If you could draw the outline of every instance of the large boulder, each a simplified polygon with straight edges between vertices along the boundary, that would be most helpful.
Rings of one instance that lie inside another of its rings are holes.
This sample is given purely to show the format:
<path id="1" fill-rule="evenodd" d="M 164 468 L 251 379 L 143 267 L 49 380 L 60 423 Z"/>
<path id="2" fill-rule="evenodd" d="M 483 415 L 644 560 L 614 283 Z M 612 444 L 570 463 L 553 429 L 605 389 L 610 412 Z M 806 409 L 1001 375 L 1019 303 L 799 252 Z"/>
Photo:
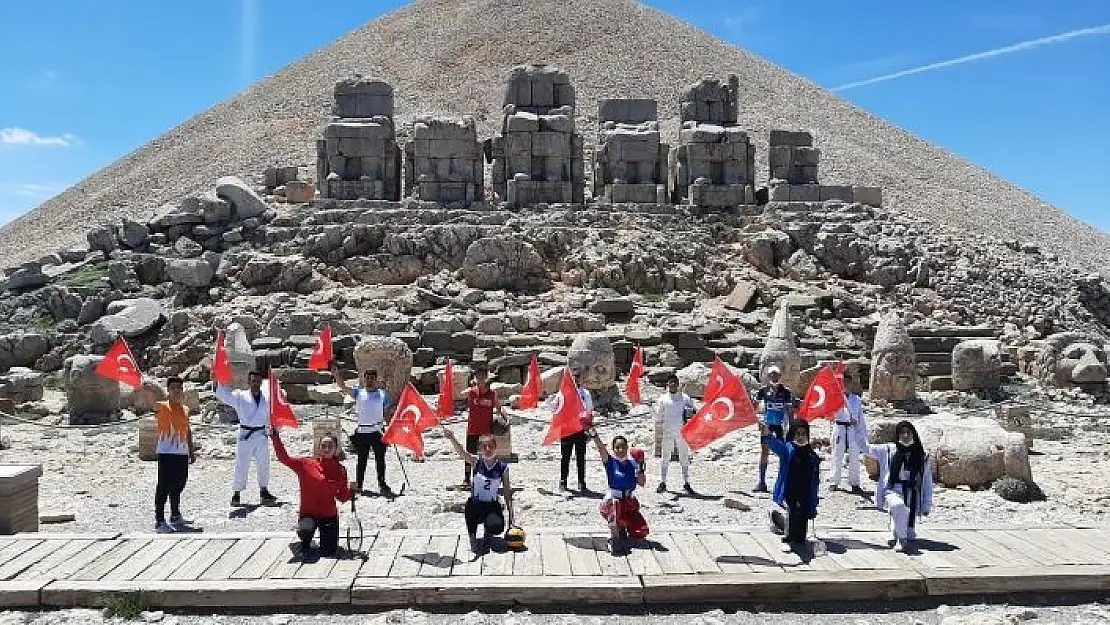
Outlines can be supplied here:
<path id="1" fill-rule="evenodd" d="M 387 336 L 370 336 L 360 341 L 355 347 L 354 358 L 359 375 L 370 368 L 377 371 L 379 383 L 389 394 L 394 401 L 398 400 L 402 391 L 409 382 L 413 363 L 413 352 L 401 339 Z"/>
<path id="2" fill-rule="evenodd" d="M 90 328 L 90 338 L 94 344 L 102 345 L 110 343 L 120 336 L 131 338 L 140 336 L 153 329 L 163 322 L 166 316 L 164 308 L 158 301 L 147 298 L 117 300 L 107 306 L 106 315 L 98 319 Z"/>
<path id="3" fill-rule="evenodd" d="M 49 338 L 43 334 L 31 333 L 17 333 L 0 336 L 0 370 L 6 370 L 12 367 L 32 367 L 39 358 L 50 352 L 52 346 Z"/>
<path id="4" fill-rule="evenodd" d="M 704 398 L 711 370 L 711 365 L 700 362 L 695 362 L 679 370 L 675 374 L 679 378 L 680 386 L 680 391 L 692 397 L 700 399 Z M 738 369 L 726 364 L 725 366 L 733 373 L 740 376 L 742 381 L 749 392 L 753 392 L 760 387 L 759 381 L 746 370 Z"/>
<path id="5" fill-rule="evenodd" d="M 235 176 L 229 176 L 218 179 L 216 186 L 216 193 L 217 197 L 226 201 L 232 206 L 236 219 L 241 220 L 260 216 L 265 213 L 268 207 L 261 197 L 241 179 Z"/>
<path id="6" fill-rule="evenodd" d="M 515 237 L 480 238 L 469 245 L 466 251 L 461 271 L 463 278 L 469 287 L 486 290 L 540 291 L 550 287 L 550 280 L 542 257 L 530 243 Z"/>
<path id="7" fill-rule="evenodd" d="M 1001 344 L 998 340 L 974 339 L 958 343 L 952 352 L 952 378 L 953 388 L 959 391 L 992 390 L 999 388 L 1001 384 Z"/>
<path id="8" fill-rule="evenodd" d="M 931 453 L 935 461 L 936 472 L 935 479 L 946 487 L 967 486 L 974 488 L 985 487 L 1002 477 L 1007 476 L 1027 481 L 1033 481 L 1025 437 L 1021 433 L 1005 431 L 994 419 L 979 417 L 961 417 L 944 413 L 912 420 L 927 451 Z M 897 419 L 877 418 L 869 421 L 870 440 L 874 442 L 893 442 Z"/>
<path id="9" fill-rule="evenodd" d="M 42 272 L 42 265 L 37 262 L 27 262 L 9 276 L 8 276 L 4 286 L 9 290 L 14 291 L 41 286 L 50 282 L 51 278 Z"/>
<path id="10" fill-rule="evenodd" d="M 207 287 L 211 282 L 215 273 L 211 263 L 203 259 L 197 258 L 177 258 L 167 260 L 166 267 L 166 275 L 173 282 L 188 287 L 198 288 Z"/>
<path id="11" fill-rule="evenodd" d="M 0 375 L 0 398 L 6 398 L 17 404 L 42 400 L 44 396 L 44 374 L 24 367 L 14 367 L 6 375 Z"/>
<path id="12" fill-rule="evenodd" d="M 578 385 L 595 391 L 607 390 L 612 387 L 616 379 L 616 369 L 614 352 L 608 336 L 601 334 L 579 334 L 573 341 L 568 351 L 567 358 L 567 365 L 573 371 L 577 371 L 579 376 Z"/>
<path id="13" fill-rule="evenodd" d="M 95 370 L 102 360 L 103 356 L 79 355 L 65 360 L 64 376 L 68 407 L 69 423 L 73 425 L 82 425 L 103 423 L 119 419 L 121 400 L 119 383 L 96 374 Z"/>

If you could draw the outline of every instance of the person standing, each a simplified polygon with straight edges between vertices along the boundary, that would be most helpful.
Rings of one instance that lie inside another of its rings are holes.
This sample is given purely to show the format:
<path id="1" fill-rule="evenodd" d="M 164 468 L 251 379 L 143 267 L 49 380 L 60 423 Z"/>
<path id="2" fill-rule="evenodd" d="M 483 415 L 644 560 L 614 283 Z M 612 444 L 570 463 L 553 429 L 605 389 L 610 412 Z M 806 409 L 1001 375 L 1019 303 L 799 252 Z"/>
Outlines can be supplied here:
<path id="1" fill-rule="evenodd" d="M 766 426 L 766 432 L 780 441 L 784 440 L 784 431 L 789 428 L 792 420 L 795 403 L 795 397 L 791 390 L 785 387 L 781 382 L 781 370 L 776 366 L 770 366 L 767 371 L 769 383 L 760 388 L 756 396 L 756 403 L 762 402 L 762 412 L 761 424 Z M 764 442 L 761 446 L 759 465 L 759 477 L 754 492 L 767 492 L 766 475 L 769 453 L 769 446 Z"/>
<path id="2" fill-rule="evenodd" d="M 913 424 L 909 421 L 901 421 L 896 426 L 896 443 L 870 444 L 863 441 L 865 452 L 879 463 L 879 477 L 876 490 L 876 507 L 888 510 L 892 538 L 889 544 L 897 551 L 904 551 L 916 538 L 916 519 L 930 514 L 933 502 L 933 459 L 925 450 Z"/>
<path id="3" fill-rule="evenodd" d="M 472 553 L 478 554 L 489 543 L 490 539 L 503 533 L 506 527 L 504 511 L 506 506 L 509 512 L 508 525 L 513 525 L 512 490 L 508 475 L 509 469 L 508 465 L 496 456 L 496 439 L 491 435 L 483 435 L 479 437 L 478 446 L 481 450 L 479 457 L 463 448 L 450 429 L 443 428 L 444 435 L 467 464 L 472 467 L 471 494 L 465 505 L 464 515 Z M 480 525 L 485 529 L 481 543 L 477 537 L 477 530 Z M 504 492 L 505 506 L 500 503 L 499 490 Z"/>
<path id="4" fill-rule="evenodd" d="M 235 473 L 231 506 L 241 506 L 241 491 L 245 490 L 252 459 L 257 463 L 257 474 L 260 491 L 260 503 L 268 505 L 276 503 L 278 499 L 269 492 L 270 462 L 268 438 L 270 422 L 270 410 L 269 399 L 262 391 L 262 374 L 257 371 L 251 371 L 248 376 L 249 390 L 235 390 L 212 379 L 217 399 L 235 409 L 239 424 L 239 433 L 236 445 Z"/>
<path id="5" fill-rule="evenodd" d="M 831 442 L 832 450 L 829 490 L 837 490 L 840 484 L 845 455 L 848 461 L 848 482 L 852 492 L 857 494 L 863 492 L 860 485 L 861 441 L 867 441 L 867 428 L 861 397 L 854 392 L 853 378 L 846 374 L 844 378 L 844 387 L 851 389 L 845 393 L 845 406 L 835 415 Z"/>
<path id="6" fill-rule="evenodd" d="M 473 370 L 474 384 L 467 392 L 467 432 L 465 442 L 465 451 L 472 456 L 479 453 L 479 443 L 482 436 L 492 436 L 495 412 L 499 421 L 503 426 L 508 424 L 496 391 L 490 388 L 488 369 L 480 365 L 476 365 Z M 464 458 L 464 473 L 463 488 L 470 489 L 473 462 Z"/>
<path id="7" fill-rule="evenodd" d="M 559 490 L 568 491 L 568 478 L 570 461 L 572 452 L 575 454 L 579 492 L 587 493 L 585 478 L 586 466 L 585 455 L 588 438 L 584 430 L 560 439 L 560 447 L 561 453 Z M 583 404 L 584 416 L 592 413 L 594 406 L 589 390 L 579 385 L 580 376 L 578 371 L 571 370 L 571 374 L 577 388 L 579 397 Z M 546 406 L 550 409 L 555 410 L 557 394 L 547 398 Z"/>
<path id="8" fill-rule="evenodd" d="M 167 381 L 167 400 L 158 402 L 155 407 L 157 442 L 156 446 L 158 473 L 155 497 L 156 533 L 170 533 L 184 529 L 185 522 L 180 509 L 181 495 L 188 479 L 189 465 L 195 463 L 196 458 L 189 418 L 188 409 L 184 402 L 183 380 L 179 377 L 170 377 Z M 167 498 L 170 504 L 170 523 L 166 523 L 165 510 Z"/>
<path id="9" fill-rule="evenodd" d="M 382 440 L 385 416 L 392 402 L 387 392 L 379 386 L 377 371 L 369 368 L 362 373 L 362 386 L 347 387 L 340 375 L 337 365 L 333 362 L 331 366 L 331 373 L 336 384 L 354 399 L 357 418 L 355 431 L 351 438 L 356 450 L 357 459 L 356 468 L 356 490 L 363 493 L 364 481 L 369 456 L 372 450 L 374 455 L 376 475 L 380 494 L 386 497 L 393 497 L 393 493 L 386 480 L 386 468 L 385 455 L 388 447 Z"/>
<path id="10" fill-rule="evenodd" d="M 320 555 L 327 557 L 335 556 L 338 550 L 339 530 L 339 515 L 336 501 L 348 502 L 356 495 L 351 491 L 355 485 L 349 482 L 346 469 L 336 456 L 338 449 L 338 437 L 329 431 L 320 439 L 318 457 L 290 457 L 276 429 L 271 436 L 276 456 L 280 462 L 294 471 L 298 477 L 300 493 L 299 518 L 297 531 L 302 555 L 309 551 L 313 536 L 319 531 Z"/>
<path id="11" fill-rule="evenodd" d="M 792 545 L 805 543 L 809 520 L 816 518 L 819 499 L 819 467 L 821 461 L 810 445 L 810 428 L 807 422 L 800 420 L 791 424 L 784 441 L 763 428 L 763 442 L 779 457 L 780 465 L 773 495 L 773 502 L 787 510 L 785 522 L 778 515 L 779 511 L 772 508 L 771 517 L 772 525 L 785 531 L 782 539 L 784 552 L 791 551 Z"/>
<path id="12" fill-rule="evenodd" d="M 658 493 L 666 492 L 668 469 L 673 451 L 677 448 L 683 479 L 685 493 L 694 494 L 689 477 L 690 449 L 681 432 L 687 411 L 696 409 L 693 399 L 679 390 L 679 378 L 673 374 L 667 378 L 667 391 L 657 399 L 655 410 L 655 419 L 662 427 L 663 434 L 661 452 L 660 483 L 656 489 Z"/>

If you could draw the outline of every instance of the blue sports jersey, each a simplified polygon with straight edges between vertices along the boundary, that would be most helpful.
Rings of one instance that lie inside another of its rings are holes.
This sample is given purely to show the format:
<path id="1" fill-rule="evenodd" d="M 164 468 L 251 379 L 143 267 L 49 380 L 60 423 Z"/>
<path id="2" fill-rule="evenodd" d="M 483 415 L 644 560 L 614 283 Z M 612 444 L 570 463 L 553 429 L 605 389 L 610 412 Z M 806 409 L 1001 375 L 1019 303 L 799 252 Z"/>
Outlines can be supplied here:
<path id="1" fill-rule="evenodd" d="M 782 385 L 775 391 L 771 385 L 761 387 L 756 396 L 756 401 L 763 401 L 765 409 L 764 418 L 766 424 L 782 426 L 786 419 L 787 411 L 793 406 L 794 397 L 791 391 Z"/>
<path id="2" fill-rule="evenodd" d="M 615 456 L 610 455 L 605 467 L 609 488 L 622 491 L 633 491 L 637 485 L 637 474 L 639 469 L 638 464 L 633 458 L 628 458 L 623 462 L 619 461 Z"/>

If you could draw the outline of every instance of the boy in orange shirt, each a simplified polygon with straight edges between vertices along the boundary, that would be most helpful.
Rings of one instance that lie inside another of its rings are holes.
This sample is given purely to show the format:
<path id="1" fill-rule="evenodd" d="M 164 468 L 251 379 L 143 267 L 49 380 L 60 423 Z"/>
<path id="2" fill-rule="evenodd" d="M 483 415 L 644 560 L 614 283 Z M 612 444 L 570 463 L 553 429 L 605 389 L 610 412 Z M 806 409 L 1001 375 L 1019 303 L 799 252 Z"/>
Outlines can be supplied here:
<path id="1" fill-rule="evenodd" d="M 157 443 L 158 478 L 155 497 L 156 533 L 170 533 L 184 529 L 185 522 L 180 511 L 180 498 L 188 478 L 189 465 L 195 462 L 195 454 L 187 407 L 184 403 L 183 379 L 171 376 L 167 382 L 168 400 L 157 403 L 155 408 Z M 168 497 L 170 503 L 171 515 L 168 524 L 165 517 L 165 505 Z"/>

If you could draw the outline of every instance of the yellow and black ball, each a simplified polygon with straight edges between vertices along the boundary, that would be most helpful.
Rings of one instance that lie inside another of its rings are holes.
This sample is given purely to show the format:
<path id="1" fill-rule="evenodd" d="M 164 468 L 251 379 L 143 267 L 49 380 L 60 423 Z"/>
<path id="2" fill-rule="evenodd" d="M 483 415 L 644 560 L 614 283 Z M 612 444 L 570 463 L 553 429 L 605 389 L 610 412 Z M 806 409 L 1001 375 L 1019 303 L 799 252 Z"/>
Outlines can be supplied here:
<path id="1" fill-rule="evenodd" d="M 518 526 L 513 526 L 505 533 L 505 543 L 508 548 L 513 549 L 520 549 L 524 548 L 526 536 L 525 530 Z"/>

